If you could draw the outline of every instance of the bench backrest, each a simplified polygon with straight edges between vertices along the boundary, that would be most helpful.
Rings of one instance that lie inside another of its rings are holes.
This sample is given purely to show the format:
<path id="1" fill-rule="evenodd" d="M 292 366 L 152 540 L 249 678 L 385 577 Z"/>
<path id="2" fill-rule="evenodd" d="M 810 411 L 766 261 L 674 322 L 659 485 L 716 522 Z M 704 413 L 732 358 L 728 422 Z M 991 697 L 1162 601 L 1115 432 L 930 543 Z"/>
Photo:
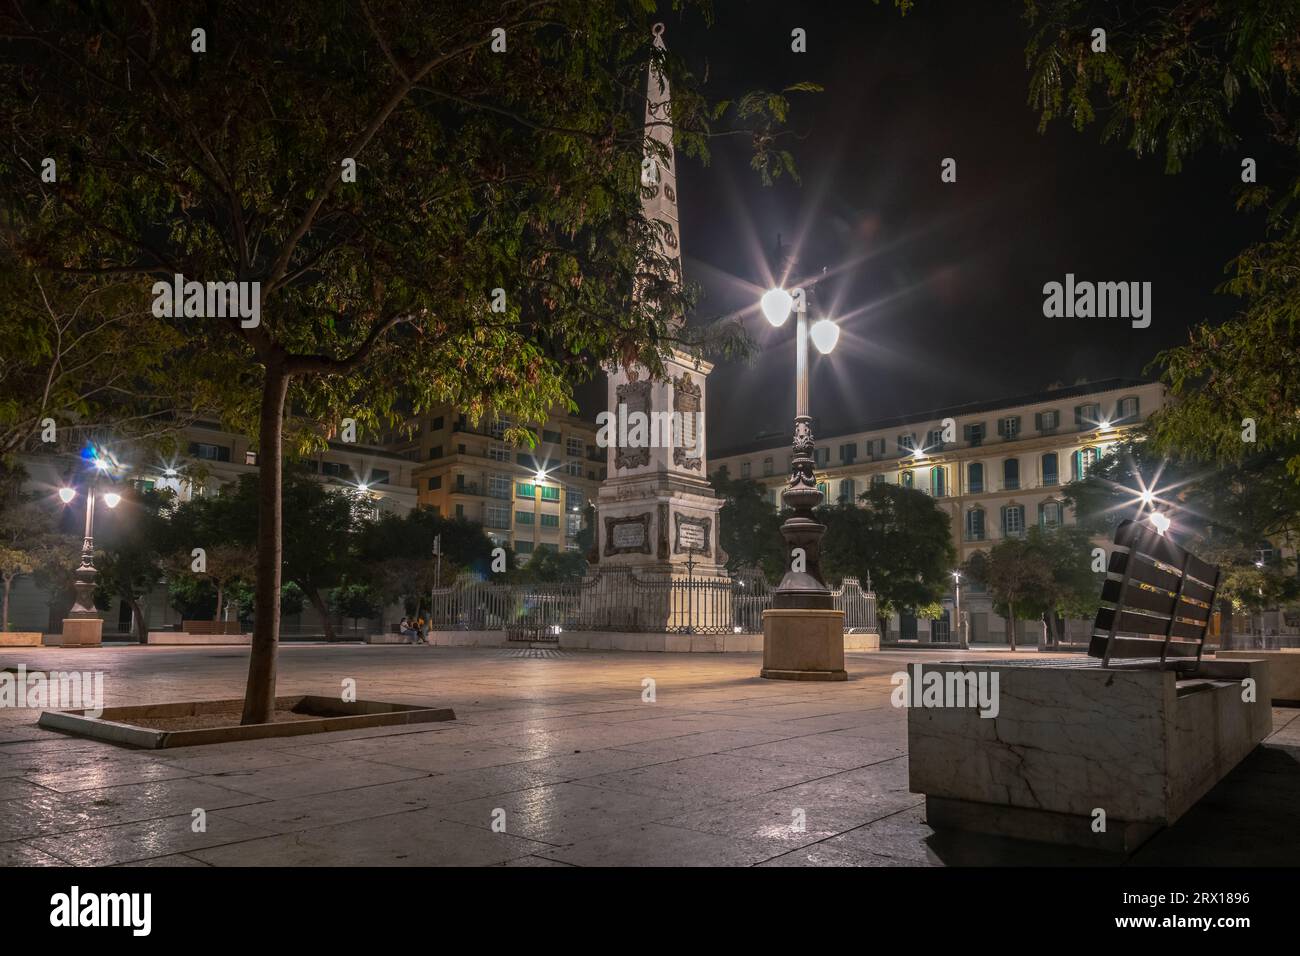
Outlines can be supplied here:
<path id="1" fill-rule="evenodd" d="M 1108 664 L 1114 659 L 1146 658 L 1195 665 L 1200 659 L 1221 577 L 1220 569 L 1200 559 L 1145 524 L 1127 519 L 1117 529 L 1088 653 Z"/>

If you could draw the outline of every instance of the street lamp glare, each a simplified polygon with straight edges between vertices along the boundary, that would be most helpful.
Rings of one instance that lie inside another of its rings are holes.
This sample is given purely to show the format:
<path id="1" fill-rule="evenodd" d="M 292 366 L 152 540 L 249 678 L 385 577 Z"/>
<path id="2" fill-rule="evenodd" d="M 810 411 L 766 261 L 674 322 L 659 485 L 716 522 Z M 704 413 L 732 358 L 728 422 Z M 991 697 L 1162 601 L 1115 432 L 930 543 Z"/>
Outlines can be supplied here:
<path id="1" fill-rule="evenodd" d="M 534 477 L 536 482 L 542 482 L 546 480 L 546 473 L 540 470 L 536 472 Z"/>
<path id="2" fill-rule="evenodd" d="M 1172 523 L 1168 516 L 1160 512 L 1152 512 L 1149 519 L 1159 535 L 1163 536 Z"/>
<path id="3" fill-rule="evenodd" d="M 58 496 L 63 503 L 66 504 L 70 503 L 74 498 L 76 494 L 75 490 L 70 487 L 61 487 L 58 492 Z"/>
<path id="4" fill-rule="evenodd" d="M 116 508 L 121 500 L 120 494 L 113 492 L 109 492 L 104 495 L 104 503 L 111 509 Z"/>
<path id="5" fill-rule="evenodd" d="M 369 493 L 369 485 L 363 482 L 358 484 L 358 490 L 363 493 Z"/>
<path id="6" fill-rule="evenodd" d="M 815 346 L 822 355 L 829 354 L 836 346 L 840 333 L 839 327 L 830 319 L 824 318 L 811 325 L 810 336 Z"/>
<path id="7" fill-rule="evenodd" d="M 1154 503 L 1154 493 L 1149 489 L 1143 489 L 1140 495 L 1140 500 L 1143 505 L 1149 507 Z"/>
<path id="8" fill-rule="evenodd" d="M 760 301 L 762 310 L 768 322 L 774 327 L 779 327 L 785 323 L 793 306 L 793 300 L 790 294 L 782 288 L 777 287 L 765 292 Z"/>

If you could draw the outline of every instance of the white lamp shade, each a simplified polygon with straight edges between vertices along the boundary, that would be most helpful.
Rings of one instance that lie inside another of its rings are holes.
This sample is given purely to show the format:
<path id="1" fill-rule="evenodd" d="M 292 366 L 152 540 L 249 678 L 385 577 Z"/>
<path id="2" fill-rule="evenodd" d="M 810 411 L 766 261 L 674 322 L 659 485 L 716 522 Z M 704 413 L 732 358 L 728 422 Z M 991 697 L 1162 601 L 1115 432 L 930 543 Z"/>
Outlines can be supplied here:
<path id="1" fill-rule="evenodd" d="M 75 489 L 68 487 L 59 488 L 58 496 L 62 502 L 66 504 L 71 502 L 74 498 L 76 494 Z"/>
<path id="2" fill-rule="evenodd" d="M 760 303 L 763 313 L 772 326 L 779 327 L 787 320 L 793 305 L 793 299 L 787 291 L 778 287 L 768 291 L 762 296 Z"/>
<path id="3" fill-rule="evenodd" d="M 813 342 L 818 351 L 823 354 L 829 354 L 836 346 L 840 333 L 838 326 L 833 321 L 824 318 L 813 324 L 810 330 L 810 335 Z"/>
<path id="4" fill-rule="evenodd" d="M 110 509 L 114 508 L 121 502 L 121 496 L 115 492 L 109 492 L 104 495 L 104 502 Z"/>
<path id="5" fill-rule="evenodd" d="M 1170 526 L 1171 522 L 1168 516 L 1160 512 L 1152 512 L 1149 519 L 1159 535 L 1164 535 Z"/>

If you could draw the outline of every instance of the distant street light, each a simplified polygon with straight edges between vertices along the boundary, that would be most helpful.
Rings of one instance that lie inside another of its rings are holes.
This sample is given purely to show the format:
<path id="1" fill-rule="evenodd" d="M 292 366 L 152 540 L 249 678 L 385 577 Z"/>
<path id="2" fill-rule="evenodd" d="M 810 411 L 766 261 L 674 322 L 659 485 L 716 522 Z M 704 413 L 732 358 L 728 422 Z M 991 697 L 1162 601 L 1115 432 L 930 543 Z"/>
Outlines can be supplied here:
<path id="1" fill-rule="evenodd" d="M 93 522 L 99 474 L 109 472 L 109 463 L 105 458 L 96 454 L 93 460 L 94 467 L 87 488 L 83 545 L 80 564 L 74 572 L 74 585 L 75 601 L 70 613 L 71 618 L 95 618 L 94 595 L 97 570 L 93 564 Z M 77 494 L 72 487 L 62 487 L 57 494 L 65 505 L 70 504 Z M 103 501 L 111 510 L 121 502 L 121 495 L 111 491 L 103 495 Z"/>
<path id="2" fill-rule="evenodd" d="M 760 301 L 761 308 L 766 318 L 773 327 L 781 327 L 787 319 L 793 306 L 793 300 L 789 293 L 782 288 L 778 287 L 765 292 Z"/>

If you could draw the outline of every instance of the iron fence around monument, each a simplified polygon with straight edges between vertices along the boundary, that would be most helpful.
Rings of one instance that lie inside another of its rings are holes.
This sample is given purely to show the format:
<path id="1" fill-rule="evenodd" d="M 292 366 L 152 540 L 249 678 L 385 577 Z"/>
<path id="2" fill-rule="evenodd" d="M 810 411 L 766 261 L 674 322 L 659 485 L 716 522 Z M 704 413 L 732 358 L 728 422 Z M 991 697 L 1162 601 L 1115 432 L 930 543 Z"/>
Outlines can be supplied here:
<path id="1" fill-rule="evenodd" d="M 511 584 L 464 577 L 447 587 L 432 591 L 431 630 L 526 630 L 543 637 L 565 630 L 650 631 L 703 634 L 762 633 L 762 612 L 772 606 L 773 587 L 759 574 L 741 574 L 728 578 L 685 578 L 618 570 L 595 572 L 580 580 L 557 583 Z M 847 577 L 832 591 L 834 607 L 845 612 L 845 630 L 873 630 L 876 626 L 875 597 L 853 577 Z"/>

